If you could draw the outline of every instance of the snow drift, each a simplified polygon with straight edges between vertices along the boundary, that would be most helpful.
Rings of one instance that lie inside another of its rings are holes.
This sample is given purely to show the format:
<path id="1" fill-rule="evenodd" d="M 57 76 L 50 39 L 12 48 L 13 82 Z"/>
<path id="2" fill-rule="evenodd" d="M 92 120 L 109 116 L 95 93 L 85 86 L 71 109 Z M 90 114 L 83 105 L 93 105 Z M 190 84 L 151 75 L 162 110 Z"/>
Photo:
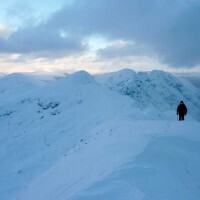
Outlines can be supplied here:
<path id="1" fill-rule="evenodd" d="M 137 73 L 131 70 L 123 70 L 118 72 L 102 75 L 95 77 L 83 71 L 78 72 L 47 84 L 42 84 L 28 77 L 17 75 L 10 75 L 0 79 L 1 94 L 0 105 L 0 199 L 9 200 L 16 199 L 20 200 L 45 199 L 72 200 L 109 199 L 123 200 L 134 199 L 200 199 L 200 174 L 198 170 L 200 166 L 199 154 L 200 150 L 199 121 L 199 89 L 185 80 L 164 72 L 156 71 L 145 73 Z M 188 108 L 189 114 L 184 122 L 176 122 L 176 107 L 180 100 L 184 100 Z"/>

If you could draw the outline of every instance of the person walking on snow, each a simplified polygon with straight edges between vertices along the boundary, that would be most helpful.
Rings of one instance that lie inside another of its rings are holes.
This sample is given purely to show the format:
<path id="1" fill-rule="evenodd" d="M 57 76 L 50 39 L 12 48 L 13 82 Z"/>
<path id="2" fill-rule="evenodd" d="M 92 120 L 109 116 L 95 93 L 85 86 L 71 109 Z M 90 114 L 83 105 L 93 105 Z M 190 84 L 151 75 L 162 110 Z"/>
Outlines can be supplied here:
<path id="1" fill-rule="evenodd" d="M 183 101 L 180 101 L 180 103 L 177 108 L 177 115 L 179 115 L 179 121 L 184 120 L 184 117 L 187 113 L 187 108 Z"/>

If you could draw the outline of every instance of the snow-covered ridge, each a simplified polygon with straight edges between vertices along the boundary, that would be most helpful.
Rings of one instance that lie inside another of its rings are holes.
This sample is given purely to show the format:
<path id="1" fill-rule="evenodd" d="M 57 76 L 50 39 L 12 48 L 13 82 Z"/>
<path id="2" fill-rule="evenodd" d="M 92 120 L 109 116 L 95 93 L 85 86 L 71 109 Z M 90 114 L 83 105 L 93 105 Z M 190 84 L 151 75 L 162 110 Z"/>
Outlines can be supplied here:
<path id="1" fill-rule="evenodd" d="M 11 87 L 17 85 L 25 86 L 25 84 L 32 84 L 34 86 L 42 84 L 39 82 L 41 81 L 37 81 L 34 79 L 19 73 L 14 73 L 10 74 L 3 76 L 0 78 L 1 84 L 1 85 L 3 84 L 8 87 Z"/>
<path id="2" fill-rule="evenodd" d="M 33 199 L 44 200 L 86 200 L 101 199 L 108 200 L 113 199 L 117 200 L 142 199 L 146 197 L 151 200 L 158 199 L 199 199 L 200 195 L 198 188 L 200 181 L 199 171 L 200 163 L 198 157 L 200 142 L 199 132 L 200 124 L 196 121 L 199 110 L 199 90 L 188 82 L 170 74 L 160 71 L 137 73 L 128 69 L 117 72 L 98 76 L 93 76 L 83 70 L 47 84 L 43 84 L 20 74 L 14 74 L 0 79 L 0 86 L 5 92 L 0 95 L 0 199 L 7 200 L 29 200 Z M 176 107 L 180 100 L 184 100 L 188 108 L 189 113 L 184 123 L 176 122 Z"/>
<path id="3" fill-rule="evenodd" d="M 43 85 L 42 82 L 36 80 L 32 78 L 19 73 L 15 73 L 7 75 L 6 75 L 0 78 L 0 97 L 1 95 L 0 101 L 12 101 L 20 96 L 25 96 L 26 93 L 30 93 L 30 92 L 39 88 Z"/>
<path id="4" fill-rule="evenodd" d="M 175 110 L 178 103 L 182 100 L 188 105 L 190 114 L 196 119 L 200 120 L 199 114 L 200 112 L 200 90 L 185 80 L 177 77 L 169 73 L 162 71 L 155 70 L 150 72 L 142 72 L 136 73 L 133 71 L 125 69 L 127 70 L 121 70 L 121 71 L 98 76 L 96 80 L 102 84 L 105 84 L 113 90 L 118 92 L 124 95 L 130 96 L 137 104 L 140 108 L 145 109 L 150 106 L 157 108 L 163 112 L 170 110 Z"/>

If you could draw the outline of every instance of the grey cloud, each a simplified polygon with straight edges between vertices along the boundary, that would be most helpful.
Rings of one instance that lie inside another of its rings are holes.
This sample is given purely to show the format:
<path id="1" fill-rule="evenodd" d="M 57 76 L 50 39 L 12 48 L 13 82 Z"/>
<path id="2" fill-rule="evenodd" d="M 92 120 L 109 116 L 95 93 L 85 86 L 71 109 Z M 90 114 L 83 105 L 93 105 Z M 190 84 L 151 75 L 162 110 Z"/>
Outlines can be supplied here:
<path id="1" fill-rule="evenodd" d="M 94 0 L 84 0 L 78 1 L 78 0 L 70 7 L 66 7 L 58 12 L 49 20 L 49 24 L 53 25 L 57 28 L 64 28 L 66 31 L 75 33 L 78 36 L 87 36 L 93 34 L 100 34 L 111 39 L 119 39 L 132 40 L 145 45 L 147 49 L 151 48 L 152 52 L 160 56 L 161 61 L 170 64 L 175 67 L 191 67 L 200 64 L 199 48 L 200 40 L 199 34 L 200 36 L 200 2 L 196 0 L 180 0 L 176 1 L 172 0 L 127 0 L 123 1 L 119 0 Z"/>
<path id="2" fill-rule="evenodd" d="M 58 12 L 47 22 L 57 28 L 65 28 L 69 31 L 75 31 L 75 34 L 87 35 L 96 33 L 99 34 L 103 34 L 112 38 L 117 37 L 115 38 L 123 37 L 128 38 L 139 37 L 143 31 L 146 36 L 151 37 L 155 34 L 155 29 L 162 29 L 169 20 L 175 11 L 173 7 L 174 4 L 172 0 L 163 0 L 161 5 L 158 0 L 127 0 L 123 1 L 119 0 L 98 0 L 94 1 L 88 0 L 77 1 L 70 7 L 66 7 Z"/>
<path id="3" fill-rule="evenodd" d="M 160 57 L 161 61 L 176 67 L 191 67 L 200 64 L 199 46 L 200 42 L 200 1 L 196 0 L 123 0 L 75 0 L 72 4 L 66 6 L 51 16 L 46 22 L 35 27 L 28 27 L 15 33 L 6 41 L 0 41 L 0 50 L 12 52 L 38 52 L 47 50 L 52 51 L 59 51 L 59 49 L 63 49 L 69 52 L 80 52 L 86 48 L 81 42 L 83 38 L 96 34 L 106 37 L 106 39 L 135 41 L 141 48 L 136 49 L 131 47 L 126 47 L 126 50 L 118 49 L 119 54 L 128 55 L 131 53 L 135 54 L 150 51 Z M 100 50 L 99 55 L 105 55 L 107 50 L 107 56 L 110 57 L 117 54 L 116 49 L 109 48 L 109 49 Z M 60 37 L 59 30 L 66 32 L 67 38 Z"/>
<path id="4" fill-rule="evenodd" d="M 74 38 L 69 36 L 67 37 L 61 37 L 59 30 L 54 29 L 50 29 L 47 27 L 42 25 L 32 28 L 26 28 L 19 30 L 15 32 L 6 40 L 1 39 L 0 42 L 0 52 L 13 53 L 36 53 L 39 55 L 40 51 L 44 56 L 44 51 L 47 56 L 49 51 L 49 55 L 51 54 L 55 54 L 59 52 L 67 54 L 72 54 L 72 53 L 84 51 L 86 47 L 84 46 L 78 38 Z"/>
<path id="5" fill-rule="evenodd" d="M 114 44 L 98 50 L 97 55 L 101 58 L 108 58 L 106 59 L 112 58 L 110 59 L 115 58 L 131 56 L 140 56 L 144 55 L 149 56 L 153 56 L 151 50 L 147 48 L 147 47 L 140 44 L 141 45 L 128 41 L 124 41 L 124 43 L 125 44 L 120 44 L 120 40 L 119 43 Z M 121 42 L 123 43 L 123 41 Z"/>
<path id="6" fill-rule="evenodd" d="M 164 58 L 164 61 L 170 64 L 177 66 L 194 66 L 200 64 L 200 36 L 199 38 L 200 32 L 200 2 L 195 5 L 188 6 L 186 10 L 180 14 L 177 18 L 174 19 L 174 23 L 166 33 L 166 36 L 162 46 L 158 46 L 158 50 L 162 53 L 166 55 Z"/>

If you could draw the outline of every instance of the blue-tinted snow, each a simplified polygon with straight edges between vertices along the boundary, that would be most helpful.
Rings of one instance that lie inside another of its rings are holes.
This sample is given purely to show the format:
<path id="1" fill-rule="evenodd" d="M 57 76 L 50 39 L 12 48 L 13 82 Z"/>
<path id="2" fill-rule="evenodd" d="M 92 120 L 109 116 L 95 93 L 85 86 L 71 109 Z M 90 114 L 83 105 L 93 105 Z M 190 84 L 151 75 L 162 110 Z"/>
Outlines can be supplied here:
<path id="1" fill-rule="evenodd" d="M 171 74 L 161 71 L 143 72 L 137 73 L 128 69 L 95 77 L 84 71 L 81 71 L 52 82 L 44 84 L 21 74 L 14 74 L 2 77 L 0 83 L 0 199 L 7 200 L 42 200 L 46 199 L 51 200 L 111 200 L 147 199 L 151 200 L 160 199 L 200 199 L 200 161 L 199 157 L 200 149 L 199 119 L 200 101 L 199 89 L 184 79 L 177 78 Z M 177 122 L 176 107 L 180 100 L 184 100 L 188 108 L 188 114 L 184 122 Z"/>

